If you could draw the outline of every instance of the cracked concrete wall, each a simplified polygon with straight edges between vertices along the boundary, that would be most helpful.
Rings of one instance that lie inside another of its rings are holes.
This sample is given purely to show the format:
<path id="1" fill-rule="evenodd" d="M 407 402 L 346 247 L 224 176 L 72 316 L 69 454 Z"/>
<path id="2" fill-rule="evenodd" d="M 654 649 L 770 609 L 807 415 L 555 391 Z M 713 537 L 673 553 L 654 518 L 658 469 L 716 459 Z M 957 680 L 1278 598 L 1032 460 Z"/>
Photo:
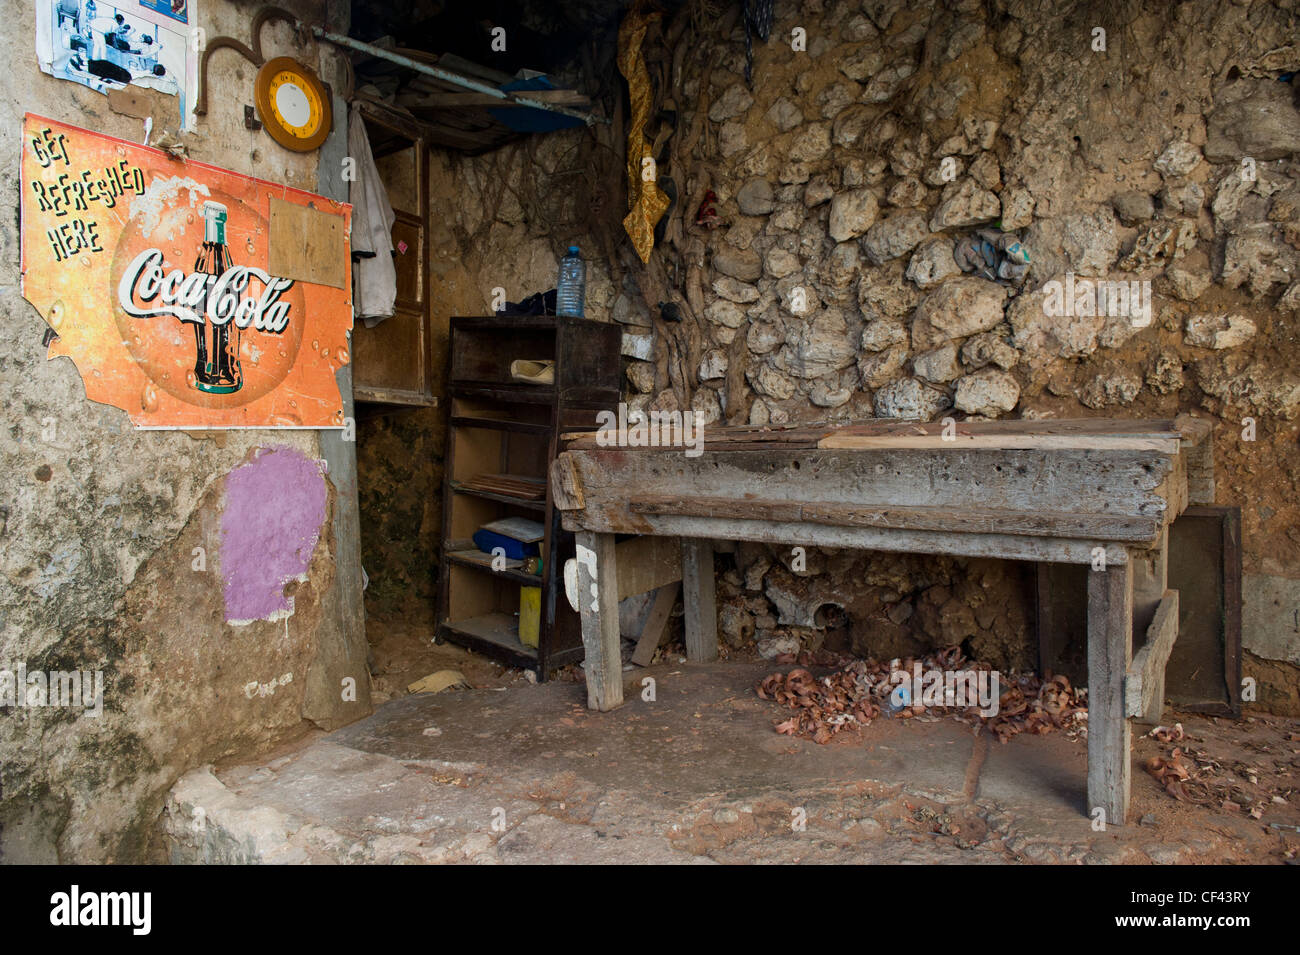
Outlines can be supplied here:
<path id="1" fill-rule="evenodd" d="M 186 770 L 231 756 L 247 756 L 321 725 L 337 725 L 370 712 L 364 654 L 349 669 L 339 647 L 335 525 L 341 504 L 334 482 L 319 465 L 323 441 L 315 431 L 158 432 L 132 430 L 124 412 L 87 401 L 79 373 L 68 360 L 46 361 L 42 338 L 47 324 L 20 295 L 18 206 L 21 115 L 26 110 L 136 142 L 144 138 L 143 120 L 116 114 L 101 93 L 39 73 L 31 45 L 36 30 L 31 5 L 7 0 L 0 6 L 19 51 L 0 79 L 0 98 L 7 121 L 0 128 L 0 187 L 14 211 L 0 222 L 0 394 L 6 415 L 0 442 L 0 668 L 104 671 L 103 713 L 97 718 L 74 708 L 0 708 L 0 855 L 5 861 L 126 862 L 158 858 L 156 824 L 167 790 Z M 228 624 L 222 565 L 223 526 L 234 473 L 249 475 L 253 490 L 309 512 L 317 543 L 282 591 L 293 607 L 243 625 Z M 213 57 L 209 113 L 183 141 L 193 159 L 305 189 L 317 189 L 319 155 L 291 153 L 243 125 L 243 105 L 252 102 L 255 68 L 230 50 Z M 299 43 L 290 27 L 279 23 L 263 30 L 267 56 L 293 54 L 311 65 L 326 82 L 337 83 L 336 53 L 328 47 Z M 212 0 L 199 11 L 209 39 L 225 33 L 247 42 L 251 6 Z M 177 99 L 149 93 L 155 137 L 178 126 Z M 355 703 L 319 693 L 322 666 L 336 687 L 344 670 L 358 681 Z M 288 472 L 257 475 L 275 459 L 292 465 L 288 485 L 311 493 L 278 497 Z M 324 17 L 323 3 L 285 4 L 313 21 Z"/>

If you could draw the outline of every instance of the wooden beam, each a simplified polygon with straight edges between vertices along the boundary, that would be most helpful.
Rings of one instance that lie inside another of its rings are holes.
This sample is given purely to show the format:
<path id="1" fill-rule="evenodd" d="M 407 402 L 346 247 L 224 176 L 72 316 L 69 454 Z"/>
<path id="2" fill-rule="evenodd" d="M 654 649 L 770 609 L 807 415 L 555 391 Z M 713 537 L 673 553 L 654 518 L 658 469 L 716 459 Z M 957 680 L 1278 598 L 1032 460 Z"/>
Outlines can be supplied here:
<path id="1" fill-rule="evenodd" d="M 1122 449 L 1129 442 L 1137 442 L 1139 446 L 1158 445 L 1164 450 L 1195 437 L 1203 426 L 1193 423 L 1181 431 L 1172 419 L 1076 419 L 1025 421 L 962 421 L 946 426 L 941 422 L 926 423 L 876 419 L 837 427 L 800 425 L 780 426 L 709 426 L 704 434 L 706 449 L 723 450 L 777 446 L 822 447 L 926 447 L 943 448 L 985 446 L 1003 448 L 1037 447 Z M 565 448 L 588 449 L 601 447 L 596 431 L 566 435 Z M 671 445 L 643 449 L 664 452 L 675 450 Z"/>
<path id="2" fill-rule="evenodd" d="M 1187 494 L 1189 504 L 1214 506 L 1216 489 L 1214 466 L 1215 439 L 1212 427 L 1206 419 L 1194 419 L 1181 415 L 1178 420 L 1183 429 L 1184 441 L 1181 454 L 1186 458 Z"/>
<path id="3" fill-rule="evenodd" d="M 1145 634 L 1168 587 L 1168 526 L 1161 526 L 1154 538 L 1154 546 L 1145 551 L 1135 550 L 1130 554 L 1134 577 L 1134 616 L 1133 633 Z"/>
<path id="4" fill-rule="evenodd" d="M 581 477 L 587 507 L 627 503 L 631 498 L 666 497 L 721 498 L 851 505 L 864 508 L 923 507 L 957 509 L 984 508 L 1023 512 L 1110 514 L 1137 517 L 1163 517 L 1168 503 L 1157 490 L 1183 459 L 1178 453 L 1124 450 L 990 449 L 943 450 L 931 449 L 810 450 L 779 447 L 757 451 L 714 451 L 706 436 L 704 453 L 697 457 L 651 449 L 603 448 L 566 451 Z"/>
<path id="5" fill-rule="evenodd" d="M 683 569 L 682 578 L 684 590 L 686 657 L 690 662 L 707 662 L 718 659 L 718 647 L 713 550 L 711 541 L 700 539 L 682 540 Z"/>
<path id="6" fill-rule="evenodd" d="M 1125 681 L 1131 660 L 1132 632 L 1133 576 L 1129 564 L 1090 571 L 1088 583 L 1088 814 L 1092 817 L 1099 807 L 1103 812 L 1106 825 L 1123 825 L 1126 821 L 1130 795 L 1131 753 L 1131 732 L 1125 698 Z"/>
<path id="7" fill-rule="evenodd" d="M 1121 542 L 1106 542 L 1095 539 L 1052 538 L 1004 534 L 958 534 L 942 531 L 901 530 L 889 528 L 828 526 L 805 521 L 773 521 L 727 518 L 637 514 L 625 505 L 589 506 L 582 510 L 562 512 L 562 523 L 566 530 L 626 534 L 698 537 L 716 540 L 738 540 L 820 547 L 842 548 L 1082 564 L 1092 564 L 1100 547 L 1110 565 L 1128 562 L 1127 545 Z"/>
<path id="8" fill-rule="evenodd" d="M 618 612 L 616 551 L 614 535 L 582 532 L 577 535 L 576 546 L 578 577 L 578 598 L 585 657 L 583 668 L 585 673 L 589 708 L 604 711 L 615 709 L 623 703 L 622 667 Z"/>
<path id="9" fill-rule="evenodd" d="M 781 521 L 805 521 L 833 526 L 853 526 L 984 534 L 1007 533 L 1046 537 L 1092 538 L 1145 544 L 1157 540 L 1163 525 L 1158 517 L 1003 510 L 985 508 L 865 507 L 850 505 L 726 498 L 641 495 L 630 501 L 627 507 L 635 513 L 711 517 L 727 517 Z"/>
<path id="10" fill-rule="evenodd" d="M 577 469 L 575 459 L 571 456 L 562 453 L 553 460 L 550 470 L 550 490 L 553 502 L 556 508 L 562 511 L 577 510 L 585 506 L 582 481 Z"/>
<path id="11" fill-rule="evenodd" d="M 893 435 L 889 436 L 834 434 L 819 441 L 818 448 L 859 450 L 873 448 L 906 449 L 966 450 L 980 448 L 1008 450 L 1021 449 L 1126 450 L 1177 453 L 1179 446 L 1179 436 L 1155 437 L 1109 435 L 1055 435 L 1033 434 L 1018 435 L 998 434 L 976 435 L 957 432 L 950 437 L 939 435 Z"/>
<path id="12" fill-rule="evenodd" d="M 1174 430 L 1178 432 L 1184 447 L 1198 446 L 1207 439 L 1212 438 L 1214 425 L 1212 419 L 1194 417 L 1187 414 L 1183 414 L 1176 417 L 1174 421 Z"/>
<path id="13" fill-rule="evenodd" d="M 1134 656 L 1128 669 L 1125 684 L 1126 713 L 1146 724 L 1159 725 L 1163 711 L 1165 675 L 1166 666 L 1178 635 L 1179 600 L 1177 590 L 1166 590 L 1146 634 L 1146 643 Z"/>
<path id="14" fill-rule="evenodd" d="M 654 654 L 667 632 L 667 625 L 673 608 L 681 592 L 681 581 L 659 587 L 655 593 L 652 604 L 630 662 L 642 667 L 649 666 L 653 659 Z"/>

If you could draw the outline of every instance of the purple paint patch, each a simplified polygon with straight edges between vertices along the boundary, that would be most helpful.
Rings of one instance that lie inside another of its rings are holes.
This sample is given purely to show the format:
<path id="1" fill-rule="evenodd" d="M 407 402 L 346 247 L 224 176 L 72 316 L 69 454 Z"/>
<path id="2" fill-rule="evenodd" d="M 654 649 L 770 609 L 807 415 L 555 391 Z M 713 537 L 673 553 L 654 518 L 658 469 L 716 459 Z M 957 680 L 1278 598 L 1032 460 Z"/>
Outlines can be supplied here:
<path id="1" fill-rule="evenodd" d="M 222 521 L 221 563 L 227 622 L 249 622 L 293 611 L 292 601 L 284 595 L 285 583 L 306 573 L 324 521 L 327 496 L 324 479 L 317 462 L 288 447 L 265 451 L 249 463 L 231 471 L 226 480 L 226 501 Z"/>

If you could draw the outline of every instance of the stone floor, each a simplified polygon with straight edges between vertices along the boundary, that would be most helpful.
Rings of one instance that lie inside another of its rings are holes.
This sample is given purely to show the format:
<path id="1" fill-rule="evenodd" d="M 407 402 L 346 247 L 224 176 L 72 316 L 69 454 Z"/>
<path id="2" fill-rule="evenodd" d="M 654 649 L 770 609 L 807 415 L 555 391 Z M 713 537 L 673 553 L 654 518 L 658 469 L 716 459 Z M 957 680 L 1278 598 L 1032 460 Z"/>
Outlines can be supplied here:
<path id="1" fill-rule="evenodd" d="M 1086 742 L 1055 735 L 1015 738 L 1004 745 L 953 720 L 923 723 L 882 718 L 823 747 L 772 732 L 785 711 L 754 696 L 753 686 L 772 666 L 736 663 L 656 667 L 629 675 L 628 704 L 608 715 L 587 711 L 583 686 L 563 682 L 407 696 L 385 703 L 369 718 L 328 735 L 320 734 L 259 763 L 193 771 L 176 784 L 162 821 L 174 862 L 547 863 L 564 862 L 673 863 L 1148 863 L 1280 861 L 1297 856 L 1300 834 L 1266 827 L 1269 821 L 1300 825 L 1300 806 L 1293 800 L 1259 820 L 1174 801 L 1141 768 L 1146 757 L 1162 750 L 1153 740 L 1140 740 L 1135 752 L 1132 820 L 1145 820 L 1096 832 L 1084 811 Z M 1210 745 L 1245 753 L 1242 740 L 1255 735 L 1253 750 L 1295 760 L 1298 721 L 1264 720 L 1249 723 L 1183 716 L 1188 732 Z M 639 680 L 654 677 L 654 701 L 644 700 Z"/>

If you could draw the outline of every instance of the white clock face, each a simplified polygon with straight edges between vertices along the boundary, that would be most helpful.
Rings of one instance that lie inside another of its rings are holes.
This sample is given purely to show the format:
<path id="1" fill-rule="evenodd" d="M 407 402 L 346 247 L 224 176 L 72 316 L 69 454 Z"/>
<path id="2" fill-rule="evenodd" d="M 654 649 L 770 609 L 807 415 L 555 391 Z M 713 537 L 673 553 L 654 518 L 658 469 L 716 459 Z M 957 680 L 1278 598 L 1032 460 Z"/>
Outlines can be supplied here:
<path id="1" fill-rule="evenodd" d="M 312 112 L 310 101 L 305 91 L 294 82 L 281 82 L 275 90 L 275 104 L 276 110 L 287 125 L 301 129 L 309 124 Z"/>

